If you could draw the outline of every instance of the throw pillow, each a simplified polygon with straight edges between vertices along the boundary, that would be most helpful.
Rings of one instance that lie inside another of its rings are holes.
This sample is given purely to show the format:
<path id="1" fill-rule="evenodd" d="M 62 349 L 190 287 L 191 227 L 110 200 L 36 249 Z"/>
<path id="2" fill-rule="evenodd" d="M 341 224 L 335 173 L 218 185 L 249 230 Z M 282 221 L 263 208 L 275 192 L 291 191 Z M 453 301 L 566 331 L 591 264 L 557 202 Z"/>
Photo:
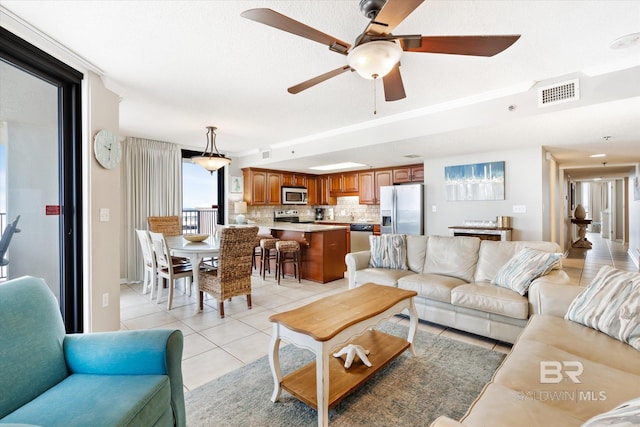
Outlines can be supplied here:
<path id="1" fill-rule="evenodd" d="M 611 410 L 593 417 L 586 421 L 581 427 L 628 426 L 635 426 L 640 425 L 640 398 L 635 398 L 622 404 Z"/>
<path id="2" fill-rule="evenodd" d="M 541 251 L 529 248 L 524 248 L 513 256 L 500 268 L 495 277 L 491 282 L 492 284 L 507 288 L 515 291 L 522 295 L 526 294 L 533 280 L 550 272 L 560 262 L 562 255 L 560 254 Z"/>
<path id="3" fill-rule="evenodd" d="M 629 344 L 636 349 L 640 351 L 640 274 L 615 269 L 609 266 L 603 266 L 590 285 L 577 296 L 570 305 L 565 318 L 602 332 L 616 339 Z"/>
<path id="4" fill-rule="evenodd" d="M 369 236 L 370 246 L 370 261 L 369 266 L 376 268 L 386 268 L 407 270 L 407 261 L 406 240 L 405 235 L 397 234 L 386 234 L 378 236 Z"/>

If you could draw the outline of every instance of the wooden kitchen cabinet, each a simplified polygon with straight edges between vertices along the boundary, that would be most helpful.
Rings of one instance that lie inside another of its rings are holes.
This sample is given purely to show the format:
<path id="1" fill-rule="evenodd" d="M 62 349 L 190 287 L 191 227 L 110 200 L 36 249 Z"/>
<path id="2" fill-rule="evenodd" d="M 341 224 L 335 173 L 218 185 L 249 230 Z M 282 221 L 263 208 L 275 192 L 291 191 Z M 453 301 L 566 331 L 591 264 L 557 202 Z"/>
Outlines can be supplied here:
<path id="1" fill-rule="evenodd" d="M 326 175 L 317 177 L 317 204 L 322 205 L 335 205 L 337 202 L 335 198 L 330 198 L 330 177 Z"/>
<path id="2" fill-rule="evenodd" d="M 304 175 L 295 174 L 291 173 L 281 173 L 281 185 L 285 186 L 306 187 L 307 185 L 307 177 Z"/>
<path id="3" fill-rule="evenodd" d="M 314 177 L 306 177 L 306 184 L 308 196 L 308 202 L 307 200 L 308 205 L 313 205 L 320 204 L 318 200 L 319 200 L 318 193 L 318 178 Z"/>
<path id="4" fill-rule="evenodd" d="M 393 183 L 396 184 L 400 183 L 419 182 L 424 182 L 424 165 L 412 165 L 407 167 L 397 168 L 393 168 Z"/>
<path id="5" fill-rule="evenodd" d="M 367 172 L 360 172 L 358 175 L 359 201 L 360 204 L 369 204 L 371 205 L 376 204 L 375 174 L 373 171 L 372 171 Z"/>
<path id="6" fill-rule="evenodd" d="M 244 184 L 244 200 L 251 205 L 279 205 L 281 197 L 280 195 L 281 187 L 281 174 L 268 171 L 248 168 L 243 170 Z"/>
<path id="7" fill-rule="evenodd" d="M 339 196 L 345 196 L 358 195 L 358 172 L 344 172 L 346 173 L 334 174 L 329 175 L 330 196 L 334 197 Z"/>
<path id="8" fill-rule="evenodd" d="M 375 204 L 380 204 L 380 187 L 393 185 L 393 171 L 390 169 L 386 170 L 375 170 Z"/>

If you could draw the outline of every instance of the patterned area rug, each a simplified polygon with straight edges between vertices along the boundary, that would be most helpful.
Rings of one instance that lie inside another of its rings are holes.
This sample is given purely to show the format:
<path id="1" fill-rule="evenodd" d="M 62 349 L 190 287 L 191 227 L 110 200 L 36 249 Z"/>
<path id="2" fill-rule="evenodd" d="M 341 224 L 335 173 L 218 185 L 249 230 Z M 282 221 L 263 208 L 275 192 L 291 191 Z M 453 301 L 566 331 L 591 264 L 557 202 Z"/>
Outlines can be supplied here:
<path id="1" fill-rule="evenodd" d="M 427 426 L 440 415 L 446 415 L 454 419 L 462 417 L 504 358 L 503 354 L 454 340 L 418 331 L 414 344 L 418 357 L 413 357 L 409 349 L 329 411 L 330 426 L 390 426 L 394 425 Z M 270 400 L 273 389 L 273 381 L 267 356 L 191 391 L 186 397 L 187 426 L 237 427 L 242 426 L 268 427 L 317 426 L 317 412 L 283 390 L 279 401 L 273 404 Z M 279 350 L 283 376 L 314 359 L 311 352 L 288 345 Z M 378 326 L 381 330 L 400 336 L 407 336 L 407 327 L 386 322 Z"/>

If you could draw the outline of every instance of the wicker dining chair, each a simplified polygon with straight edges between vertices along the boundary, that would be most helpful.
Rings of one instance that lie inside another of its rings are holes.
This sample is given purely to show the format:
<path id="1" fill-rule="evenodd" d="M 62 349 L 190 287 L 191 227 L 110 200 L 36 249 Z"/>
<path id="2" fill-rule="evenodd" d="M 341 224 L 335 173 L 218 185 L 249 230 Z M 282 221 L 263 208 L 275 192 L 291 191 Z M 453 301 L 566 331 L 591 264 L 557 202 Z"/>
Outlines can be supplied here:
<path id="1" fill-rule="evenodd" d="M 178 236 L 182 234 L 182 228 L 179 216 L 150 216 L 146 219 L 148 220 L 149 231 L 164 234 L 165 237 L 172 236 Z"/>
<path id="2" fill-rule="evenodd" d="M 247 307 L 251 310 L 251 287 L 252 259 L 257 235 L 258 227 L 231 227 L 220 230 L 220 250 L 218 258 L 217 269 L 211 270 L 200 270 L 199 275 L 200 306 L 202 310 L 203 293 L 208 293 L 218 301 L 220 318 L 224 318 L 224 301 L 235 296 L 247 295 Z"/>

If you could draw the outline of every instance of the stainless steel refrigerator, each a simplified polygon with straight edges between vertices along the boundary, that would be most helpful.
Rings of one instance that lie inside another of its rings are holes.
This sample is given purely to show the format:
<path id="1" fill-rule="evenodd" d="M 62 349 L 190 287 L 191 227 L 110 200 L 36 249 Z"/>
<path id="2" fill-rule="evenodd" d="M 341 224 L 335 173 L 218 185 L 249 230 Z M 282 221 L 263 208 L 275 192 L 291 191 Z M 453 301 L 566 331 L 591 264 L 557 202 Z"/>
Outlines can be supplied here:
<path id="1" fill-rule="evenodd" d="M 424 233 L 424 184 L 410 184 L 406 185 L 384 186 L 380 188 L 381 234 L 397 234 L 420 235 Z"/>

